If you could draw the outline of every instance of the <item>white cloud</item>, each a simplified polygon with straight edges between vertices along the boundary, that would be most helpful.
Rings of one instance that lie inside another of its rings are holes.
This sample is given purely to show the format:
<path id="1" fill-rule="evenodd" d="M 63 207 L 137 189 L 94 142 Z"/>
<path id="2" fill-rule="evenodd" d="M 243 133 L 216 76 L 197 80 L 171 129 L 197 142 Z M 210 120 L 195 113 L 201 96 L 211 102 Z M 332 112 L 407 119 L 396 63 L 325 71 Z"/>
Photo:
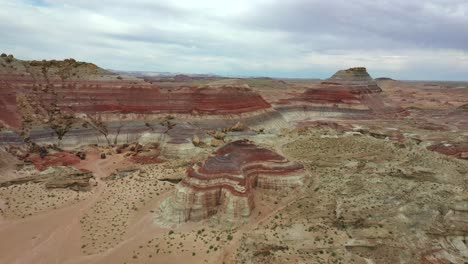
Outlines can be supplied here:
<path id="1" fill-rule="evenodd" d="M 0 0 L 0 32 L 2 36 L 0 50 L 25 59 L 58 59 L 72 57 L 81 60 L 94 62 L 103 67 L 117 69 L 186 72 L 206 72 L 224 74 L 305 77 L 326 77 L 338 69 L 355 66 L 366 66 L 378 76 L 384 75 L 396 78 L 417 79 L 466 79 L 468 70 L 468 4 L 461 0 L 399 1 L 349 1 L 331 0 L 326 2 L 311 0 L 272 1 L 260 0 L 218 1 L 213 0 L 191 1 L 164 1 L 137 0 L 130 2 L 122 0 L 113 1 L 107 0 L 46 0 L 14 1 Z"/>

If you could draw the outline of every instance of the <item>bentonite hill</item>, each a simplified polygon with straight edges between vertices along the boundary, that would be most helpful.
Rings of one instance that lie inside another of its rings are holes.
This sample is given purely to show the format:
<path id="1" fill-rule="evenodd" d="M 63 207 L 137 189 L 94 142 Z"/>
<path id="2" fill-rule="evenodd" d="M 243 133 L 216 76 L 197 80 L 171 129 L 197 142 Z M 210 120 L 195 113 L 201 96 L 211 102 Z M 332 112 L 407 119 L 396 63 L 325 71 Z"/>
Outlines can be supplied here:
<path id="1" fill-rule="evenodd" d="M 410 82 L 385 78 L 373 79 L 363 66 L 342 70 L 325 80 L 250 78 L 181 75 L 156 77 L 109 72 L 94 64 L 71 59 L 26 61 L 2 54 L 0 61 L 0 263 L 344 263 L 419 263 L 423 264 L 468 263 L 468 82 Z"/>

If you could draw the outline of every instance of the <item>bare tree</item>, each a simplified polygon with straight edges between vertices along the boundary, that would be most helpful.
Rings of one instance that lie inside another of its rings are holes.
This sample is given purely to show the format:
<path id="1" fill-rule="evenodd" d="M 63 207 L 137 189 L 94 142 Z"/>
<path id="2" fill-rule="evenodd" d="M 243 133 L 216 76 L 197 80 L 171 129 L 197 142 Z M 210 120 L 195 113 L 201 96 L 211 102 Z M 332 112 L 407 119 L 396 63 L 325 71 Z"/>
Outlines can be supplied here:
<path id="1" fill-rule="evenodd" d="M 119 122 L 119 127 L 118 125 L 116 135 L 114 139 L 114 145 L 117 145 L 118 139 L 118 137 L 122 128 L 124 125 L 120 123 Z"/>
<path id="2" fill-rule="evenodd" d="M 88 114 L 84 114 L 86 115 L 82 119 L 89 125 L 95 129 L 104 136 L 108 145 L 111 145 L 111 143 L 108 137 L 109 133 L 107 126 L 100 120 L 96 117 L 96 118 Z"/>

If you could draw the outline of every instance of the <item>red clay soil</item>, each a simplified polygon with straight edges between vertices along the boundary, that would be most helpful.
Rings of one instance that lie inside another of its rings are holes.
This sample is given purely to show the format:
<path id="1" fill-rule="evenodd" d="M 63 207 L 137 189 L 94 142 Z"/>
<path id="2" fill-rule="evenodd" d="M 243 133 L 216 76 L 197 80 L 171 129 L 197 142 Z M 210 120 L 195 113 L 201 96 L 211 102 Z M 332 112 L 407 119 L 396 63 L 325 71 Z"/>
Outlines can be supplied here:
<path id="1" fill-rule="evenodd" d="M 451 156 L 462 159 L 467 159 L 468 161 L 468 143 L 459 143 L 447 144 L 439 143 L 441 144 L 436 144 L 428 147 L 429 150 L 437 152 L 446 155 Z"/>
<path id="2" fill-rule="evenodd" d="M 42 171 L 43 171 L 50 167 L 57 166 L 72 166 L 74 167 L 80 163 L 81 159 L 73 154 L 66 152 L 59 152 L 54 154 L 47 156 L 43 158 L 40 157 L 35 155 L 35 156 L 27 158 L 27 161 L 31 161 L 35 166 L 37 170 Z"/>

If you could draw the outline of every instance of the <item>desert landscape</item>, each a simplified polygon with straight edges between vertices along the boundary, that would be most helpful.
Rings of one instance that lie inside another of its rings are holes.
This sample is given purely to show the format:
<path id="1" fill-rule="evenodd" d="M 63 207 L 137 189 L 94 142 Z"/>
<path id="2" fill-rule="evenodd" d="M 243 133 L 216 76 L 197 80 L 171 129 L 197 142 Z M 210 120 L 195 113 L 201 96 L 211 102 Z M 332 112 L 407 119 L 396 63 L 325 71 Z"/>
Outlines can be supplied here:
<path id="1" fill-rule="evenodd" d="M 131 72 L 112 72 L 89 62 L 79 62 L 74 59 L 56 60 L 23 60 L 3 53 L 0 60 L 0 263 L 377 263 L 468 263 L 468 82 L 400 81 L 386 77 L 372 78 L 363 66 L 340 70 L 326 79 L 235 78 L 212 75 L 173 75 L 155 76 Z"/>

